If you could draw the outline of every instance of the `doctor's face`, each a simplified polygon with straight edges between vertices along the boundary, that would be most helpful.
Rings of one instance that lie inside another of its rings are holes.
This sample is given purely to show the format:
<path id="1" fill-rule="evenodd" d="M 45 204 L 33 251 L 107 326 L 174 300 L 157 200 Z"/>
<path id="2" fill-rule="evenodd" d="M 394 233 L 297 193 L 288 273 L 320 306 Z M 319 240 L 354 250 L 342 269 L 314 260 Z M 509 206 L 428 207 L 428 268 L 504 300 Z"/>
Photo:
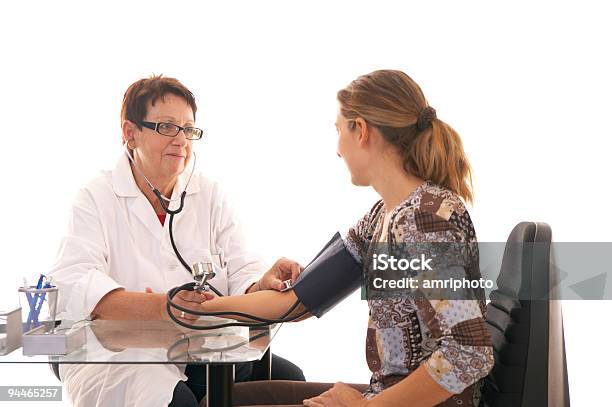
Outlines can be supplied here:
<path id="1" fill-rule="evenodd" d="M 187 167 L 191 157 L 192 149 L 192 141 L 187 139 L 182 130 L 174 137 L 165 136 L 152 129 L 142 127 L 141 131 L 135 126 L 133 126 L 133 139 L 128 146 L 133 152 L 134 159 L 139 168 L 150 178 L 161 180 L 175 180 L 183 171 Z M 162 122 L 175 124 L 181 127 L 191 127 L 195 125 L 193 112 L 186 100 L 173 94 L 166 94 L 163 99 L 158 99 L 154 105 L 149 104 L 144 121 L 156 123 Z"/>

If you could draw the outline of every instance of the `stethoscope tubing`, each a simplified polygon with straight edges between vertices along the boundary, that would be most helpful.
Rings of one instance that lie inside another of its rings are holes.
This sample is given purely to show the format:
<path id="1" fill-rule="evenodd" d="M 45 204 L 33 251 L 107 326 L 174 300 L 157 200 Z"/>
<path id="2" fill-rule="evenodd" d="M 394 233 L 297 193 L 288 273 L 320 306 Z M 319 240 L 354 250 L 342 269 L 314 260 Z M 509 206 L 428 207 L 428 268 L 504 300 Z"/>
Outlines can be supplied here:
<path id="1" fill-rule="evenodd" d="M 228 311 L 212 312 L 197 311 L 183 307 L 173 302 L 173 298 L 179 291 L 184 290 L 193 291 L 196 283 L 188 283 L 181 286 L 172 288 L 167 294 L 167 302 L 166 306 L 167 312 L 171 319 L 178 324 L 184 327 L 195 330 L 208 330 L 234 326 L 245 327 L 263 327 L 274 324 L 294 321 L 306 315 L 309 311 L 305 310 L 298 314 L 291 317 L 288 317 L 297 307 L 301 303 L 298 299 L 282 316 L 277 319 L 269 319 L 245 313 Z M 176 318 L 172 312 L 172 307 L 187 314 L 202 316 L 211 316 L 224 317 L 237 316 L 261 322 L 234 322 L 205 326 L 189 324 Z"/>
<path id="2" fill-rule="evenodd" d="M 166 309 L 169 316 L 174 322 L 184 327 L 195 330 L 209 330 L 227 327 L 237 326 L 242 327 L 263 327 L 278 323 L 290 322 L 300 318 L 309 312 L 306 310 L 292 317 L 288 317 L 297 307 L 301 301 L 298 300 L 281 316 L 277 319 L 269 319 L 245 313 L 237 312 L 203 312 L 197 311 L 180 306 L 172 301 L 174 297 L 180 290 L 194 291 L 196 283 L 192 282 L 175 287 L 168 291 Z M 175 201 L 162 195 L 160 191 L 154 187 L 145 175 L 137 166 L 134 160 L 127 149 L 127 144 L 125 144 L 125 152 L 131 162 L 136 169 L 143 177 L 159 201 L 161 206 L 169 216 L 169 235 L 172 248 L 179 261 L 191 276 L 192 274 L 191 269 L 180 253 L 175 242 L 173 232 L 173 224 L 174 216 L 180 213 L 184 207 L 186 192 L 195 169 L 196 157 L 194 152 L 194 162 L 193 167 L 186 185 L 180 196 L 180 203 L 177 209 L 171 210 L 169 207 L 170 202 Z M 173 315 L 172 308 L 176 309 L 190 315 L 205 316 L 238 316 L 260 322 L 235 322 L 204 326 L 189 324 L 180 320 Z M 217 295 L 221 297 L 224 295 L 207 281 L 206 286 Z"/>

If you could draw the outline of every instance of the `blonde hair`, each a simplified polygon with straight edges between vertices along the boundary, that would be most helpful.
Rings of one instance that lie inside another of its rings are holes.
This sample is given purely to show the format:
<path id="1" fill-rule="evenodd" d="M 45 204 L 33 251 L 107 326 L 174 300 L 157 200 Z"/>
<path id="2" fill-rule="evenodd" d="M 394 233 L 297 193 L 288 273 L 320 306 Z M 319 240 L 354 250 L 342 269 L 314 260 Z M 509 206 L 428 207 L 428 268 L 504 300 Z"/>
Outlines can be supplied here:
<path id="1" fill-rule="evenodd" d="M 452 127 L 435 117 L 435 110 L 428 108 L 428 104 L 419 86 L 406 73 L 395 70 L 379 70 L 357 78 L 344 89 L 340 90 L 337 95 L 342 115 L 350 121 L 360 117 L 369 124 L 379 129 L 386 141 L 397 148 L 404 161 L 404 169 L 409 173 L 425 180 L 429 180 L 454 192 L 468 202 L 473 202 L 473 188 L 470 164 L 465 154 L 460 136 Z"/>

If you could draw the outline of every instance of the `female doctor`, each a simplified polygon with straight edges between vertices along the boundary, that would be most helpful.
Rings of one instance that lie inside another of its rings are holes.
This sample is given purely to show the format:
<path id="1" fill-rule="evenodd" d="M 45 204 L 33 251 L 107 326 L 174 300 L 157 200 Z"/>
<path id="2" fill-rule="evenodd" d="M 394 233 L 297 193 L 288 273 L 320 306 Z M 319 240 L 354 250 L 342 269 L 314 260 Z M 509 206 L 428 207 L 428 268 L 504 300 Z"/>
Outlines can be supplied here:
<path id="1" fill-rule="evenodd" d="M 202 137 L 202 130 L 195 126 L 196 103 L 193 94 L 176 79 L 156 76 L 133 83 L 125 93 L 121 113 L 124 150 L 113 171 L 104 172 L 80 191 L 73 205 L 67 235 L 62 241 L 57 260 L 50 274 L 59 288 L 59 308 L 65 319 L 77 321 L 89 318 L 136 320 L 167 320 L 165 292 L 194 279 L 179 262 L 171 245 L 166 211 L 150 186 L 156 187 L 171 210 L 178 208 L 181 192 L 186 192 L 183 210 L 174 217 L 173 232 L 176 245 L 187 264 L 209 260 L 213 260 L 216 276 L 209 282 L 224 295 L 248 294 L 260 290 L 281 289 L 283 280 L 298 277 L 299 264 L 282 258 L 269 270 L 258 258 L 247 251 L 240 228 L 227 201 L 216 184 L 197 173 L 193 174 L 192 142 Z M 60 375 L 72 402 L 77 406 L 187 406 L 196 405 L 205 394 L 205 380 L 202 366 L 181 367 L 173 365 L 62 365 Z M 304 380 L 301 370 L 290 362 L 273 355 L 273 379 Z M 175 301 L 184 307 L 195 308 L 205 299 L 200 294 L 185 291 L 178 294 Z M 236 369 L 236 381 L 250 380 L 250 364 L 244 364 Z M 189 314 L 176 312 L 176 317 L 189 323 Z"/>

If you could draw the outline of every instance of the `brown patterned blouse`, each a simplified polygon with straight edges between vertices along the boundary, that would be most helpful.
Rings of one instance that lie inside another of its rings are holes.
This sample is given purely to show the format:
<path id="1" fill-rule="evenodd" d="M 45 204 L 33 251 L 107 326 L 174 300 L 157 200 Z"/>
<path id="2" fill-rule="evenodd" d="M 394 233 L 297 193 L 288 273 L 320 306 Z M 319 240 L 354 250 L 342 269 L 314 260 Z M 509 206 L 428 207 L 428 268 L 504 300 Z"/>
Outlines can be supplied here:
<path id="1" fill-rule="evenodd" d="M 478 406 L 480 399 L 482 380 L 493 366 L 493 356 L 490 337 L 483 318 L 485 304 L 482 300 L 432 299 L 413 295 L 396 298 L 368 300 L 370 315 L 366 341 L 366 356 L 369 367 L 373 373 L 370 385 L 364 396 L 370 398 L 400 381 L 423 365 L 434 380 L 455 395 L 438 406 Z M 361 259 L 367 259 L 372 245 L 382 240 L 392 244 L 406 244 L 428 242 L 456 242 L 473 244 L 474 248 L 463 265 L 467 279 L 479 279 L 478 253 L 474 228 L 464 204 L 456 194 L 427 180 L 414 191 L 390 213 L 386 238 L 381 239 L 385 214 L 383 203 L 379 201 L 348 233 L 346 241 L 349 249 Z"/>

